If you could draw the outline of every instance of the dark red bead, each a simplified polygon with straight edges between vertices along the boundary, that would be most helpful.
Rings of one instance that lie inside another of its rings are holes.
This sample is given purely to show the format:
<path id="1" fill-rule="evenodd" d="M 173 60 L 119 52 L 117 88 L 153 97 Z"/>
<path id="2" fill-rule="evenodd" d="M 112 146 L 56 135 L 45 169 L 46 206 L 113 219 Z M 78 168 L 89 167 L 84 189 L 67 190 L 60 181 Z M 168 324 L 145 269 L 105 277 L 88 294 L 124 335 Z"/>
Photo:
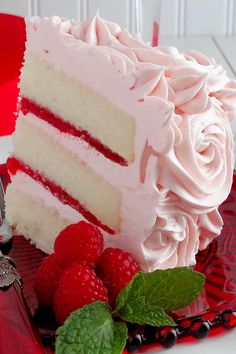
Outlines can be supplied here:
<path id="1" fill-rule="evenodd" d="M 140 334 L 136 334 L 134 335 L 130 335 L 127 340 L 126 345 L 126 349 L 129 353 L 133 353 L 137 352 L 140 348 L 142 343 L 142 338 Z"/>
<path id="2" fill-rule="evenodd" d="M 221 314 L 221 318 L 222 326 L 227 329 L 230 329 L 236 327 L 236 311 L 230 310 L 226 310 Z"/>
<path id="3" fill-rule="evenodd" d="M 222 322 L 221 319 L 221 317 L 220 316 L 216 316 L 216 317 L 210 320 L 210 322 L 211 328 L 215 328 L 220 326 Z"/>
<path id="4" fill-rule="evenodd" d="M 177 338 L 177 332 L 175 328 L 171 327 L 166 327 L 158 329 L 156 336 L 156 340 L 162 345 L 167 348 L 169 348 L 173 346 L 176 342 Z"/>
<path id="5" fill-rule="evenodd" d="M 145 330 L 142 334 L 142 343 L 145 344 L 150 344 L 155 342 L 156 338 L 157 328 L 152 326 L 146 326 Z"/>
<path id="6" fill-rule="evenodd" d="M 198 339 L 202 339 L 208 336 L 210 329 L 210 325 L 208 321 L 201 318 L 197 318 L 199 319 L 195 319 L 191 324 L 191 331 L 193 336 Z"/>

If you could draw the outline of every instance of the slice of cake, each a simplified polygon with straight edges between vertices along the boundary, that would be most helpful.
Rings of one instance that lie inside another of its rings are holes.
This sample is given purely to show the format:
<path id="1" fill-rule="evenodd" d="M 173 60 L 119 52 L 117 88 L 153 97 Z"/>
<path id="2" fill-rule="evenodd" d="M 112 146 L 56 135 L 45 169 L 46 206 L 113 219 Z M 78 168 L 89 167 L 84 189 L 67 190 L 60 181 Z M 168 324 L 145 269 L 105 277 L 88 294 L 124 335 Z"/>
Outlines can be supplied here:
<path id="1" fill-rule="evenodd" d="M 198 249 L 204 249 L 221 230 L 222 221 L 217 208 L 227 197 L 231 187 L 233 167 L 233 143 L 230 120 L 234 114 L 236 85 L 214 61 L 197 52 L 180 53 L 173 47 L 153 47 L 142 41 L 137 34 L 132 35 L 115 24 L 96 17 L 81 24 L 56 17 L 41 19 L 35 16 L 27 21 L 27 39 L 24 65 L 22 69 L 20 87 L 19 115 L 14 136 L 14 152 L 8 163 L 12 181 L 6 192 L 6 215 L 16 234 L 22 234 L 47 253 L 52 252 L 54 240 L 59 231 L 69 224 L 84 220 L 94 223 L 103 231 L 107 245 L 119 247 L 132 253 L 145 270 L 194 264 Z"/>

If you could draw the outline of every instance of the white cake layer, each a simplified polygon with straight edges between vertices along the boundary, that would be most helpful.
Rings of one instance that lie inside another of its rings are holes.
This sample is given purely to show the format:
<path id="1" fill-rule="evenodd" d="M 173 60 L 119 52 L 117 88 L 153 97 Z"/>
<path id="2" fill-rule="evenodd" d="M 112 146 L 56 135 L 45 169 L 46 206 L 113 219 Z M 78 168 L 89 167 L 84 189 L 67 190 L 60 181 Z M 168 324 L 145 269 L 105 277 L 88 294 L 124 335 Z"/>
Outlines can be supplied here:
<path id="1" fill-rule="evenodd" d="M 135 129 L 134 120 L 125 113 L 113 105 L 104 97 L 62 72 L 57 71 L 48 63 L 39 59 L 36 55 L 27 52 L 25 56 L 25 63 L 22 71 L 20 87 L 21 89 L 21 95 L 30 99 L 41 105 L 60 117 L 64 120 L 72 124 L 79 129 L 84 129 L 112 150 L 120 155 L 130 162 L 134 160 L 134 141 Z"/>
<path id="2" fill-rule="evenodd" d="M 31 240 L 36 247 L 49 254 L 53 252 L 53 246 L 55 239 L 62 229 L 71 224 L 76 223 L 82 220 L 86 220 L 81 214 L 68 205 L 64 205 L 39 183 L 23 172 L 19 172 L 12 177 L 12 182 L 7 188 L 5 200 L 6 200 L 6 215 L 7 219 L 14 229 L 15 235 L 23 235 Z M 143 253 L 139 243 L 132 243 L 132 237 L 128 234 L 123 237 L 119 237 L 119 235 L 111 235 L 100 229 L 103 234 L 104 238 L 105 247 L 120 247 L 132 253 L 132 249 L 135 249 L 136 256 L 143 268 L 149 270 L 145 264 L 145 253 Z M 138 236 L 139 231 L 138 220 L 136 225 L 134 225 L 134 234 Z"/>
<path id="3" fill-rule="evenodd" d="M 84 219 L 82 215 L 69 206 L 61 203 L 47 190 L 24 173 L 19 173 L 12 178 L 12 183 L 8 186 L 6 196 L 6 215 L 7 219 L 14 228 L 17 235 L 23 235 L 27 238 L 30 238 L 35 245 L 46 253 L 52 253 L 54 241 L 59 232 L 68 225 Z"/>
<path id="4" fill-rule="evenodd" d="M 79 155 L 70 151 L 57 141 L 52 139 L 50 135 L 44 130 L 40 129 L 28 118 L 22 115 L 18 118 L 16 131 L 13 142 L 14 146 L 14 155 L 28 165 L 34 170 L 38 172 L 61 187 L 71 196 L 77 200 L 103 223 L 115 231 L 119 231 L 120 225 L 120 216 L 121 192 L 87 166 L 85 161 L 80 160 Z"/>
<path id="5" fill-rule="evenodd" d="M 71 224 L 81 221 L 87 221 L 81 214 L 69 206 L 62 203 L 39 183 L 23 172 L 18 172 L 16 175 L 12 176 L 12 183 L 7 187 L 6 196 L 6 215 L 7 219 L 14 229 L 15 235 L 23 235 L 27 238 L 29 238 L 36 247 L 49 254 L 53 252 L 54 241 L 56 237 L 62 229 Z M 104 237 L 105 247 L 119 247 L 118 238 L 100 229 Z"/>

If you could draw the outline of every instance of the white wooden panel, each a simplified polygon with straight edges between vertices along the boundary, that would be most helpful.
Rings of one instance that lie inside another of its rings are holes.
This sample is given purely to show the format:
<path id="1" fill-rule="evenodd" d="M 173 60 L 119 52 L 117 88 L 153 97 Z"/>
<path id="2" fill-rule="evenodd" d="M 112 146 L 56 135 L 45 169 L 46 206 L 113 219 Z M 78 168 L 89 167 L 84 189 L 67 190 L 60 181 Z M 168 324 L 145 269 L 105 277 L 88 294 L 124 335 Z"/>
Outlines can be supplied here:
<path id="1" fill-rule="evenodd" d="M 227 71 L 228 75 L 232 78 L 234 78 L 234 74 L 221 52 L 218 49 L 211 37 L 185 37 L 181 38 L 167 37 L 161 37 L 160 40 L 160 44 L 165 45 L 171 45 L 175 46 L 181 51 L 186 51 L 191 49 L 199 51 L 205 54 L 210 57 L 214 57 L 216 59 L 217 63 L 222 65 Z"/>
<path id="2" fill-rule="evenodd" d="M 95 15 L 98 10 L 99 10 L 101 17 L 105 18 L 106 19 L 117 23 L 123 28 L 129 28 L 128 11 L 129 13 L 129 0 L 119 0 L 113 1 L 109 0 L 87 0 L 88 5 L 88 17 L 93 16 Z"/>
<path id="3" fill-rule="evenodd" d="M 236 38 L 235 36 L 229 37 L 221 36 L 219 36 L 214 38 L 220 50 L 223 54 L 224 56 L 227 60 L 230 66 L 236 75 Z"/>
<path id="4" fill-rule="evenodd" d="M 145 39 L 150 40 L 152 29 L 152 22 L 159 18 L 158 4 L 161 0 L 0 0 L 0 12 L 3 12 L 26 16 L 30 14 L 51 15 L 55 14 L 66 17 L 72 17 L 84 20 L 89 15 L 94 15 L 97 9 L 101 9 L 101 16 L 112 21 L 118 22 L 121 26 L 133 31 L 140 27 L 137 23 L 135 11 L 137 4 L 142 4 L 143 14 L 142 32 Z M 162 0 L 163 5 L 161 20 L 161 33 L 168 36 L 201 35 L 220 35 L 224 34 L 231 35 L 232 33 L 236 34 L 236 0 Z"/>
<path id="5" fill-rule="evenodd" d="M 232 34 L 235 35 L 236 35 L 236 0 L 231 0 L 233 3 L 233 5 L 232 14 L 233 12 L 232 17 Z"/>
<path id="6" fill-rule="evenodd" d="M 142 37 L 146 40 L 151 41 L 152 37 L 153 21 L 161 22 L 161 33 L 167 35 L 171 36 L 172 35 L 176 35 L 177 31 L 177 12 L 178 0 L 166 0 L 162 1 L 162 8 L 160 12 L 160 6 L 161 0 L 142 0 L 142 29 L 141 34 L 142 32 Z M 161 21 L 159 20 L 161 16 Z"/>
<path id="7" fill-rule="evenodd" d="M 75 0 L 38 0 L 38 15 L 41 16 L 50 16 L 57 15 L 62 17 L 73 18 L 77 19 L 79 11 L 78 6 L 78 2 Z"/>
<path id="8" fill-rule="evenodd" d="M 228 3 L 227 0 L 186 0 L 185 23 L 185 35 L 190 35 L 220 34 L 225 34 L 227 26 Z"/>
<path id="9" fill-rule="evenodd" d="M 234 31 L 235 12 L 236 10 L 236 0 L 228 0 L 227 3 L 227 11 L 226 26 L 226 30 L 224 34 L 227 35 L 232 35 Z"/>
<path id="10" fill-rule="evenodd" d="M 21 16 L 28 16 L 30 12 L 30 0 L 0 0 L 0 12 L 5 13 L 13 14 Z"/>

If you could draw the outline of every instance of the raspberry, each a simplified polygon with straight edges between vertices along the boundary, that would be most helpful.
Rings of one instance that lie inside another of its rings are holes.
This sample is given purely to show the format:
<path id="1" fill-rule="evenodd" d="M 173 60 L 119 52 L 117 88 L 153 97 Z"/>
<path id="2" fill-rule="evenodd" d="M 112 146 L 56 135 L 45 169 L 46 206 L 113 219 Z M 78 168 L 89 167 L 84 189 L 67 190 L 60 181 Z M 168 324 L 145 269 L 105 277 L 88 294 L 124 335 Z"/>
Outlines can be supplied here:
<path id="1" fill-rule="evenodd" d="M 87 266 L 93 268 L 96 262 L 100 256 L 103 250 L 103 236 L 97 227 L 87 222 L 82 221 L 78 223 L 70 225 L 63 230 L 61 232 L 56 239 L 54 244 L 54 248 L 56 256 L 58 262 L 64 266 L 69 266 L 75 263 L 82 264 Z"/>
<path id="2" fill-rule="evenodd" d="M 34 283 L 34 287 L 37 297 L 39 304 L 43 306 L 52 306 L 54 297 L 59 280 L 60 277 L 63 272 L 64 268 L 59 265 L 56 260 L 55 254 L 51 254 L 44 259 L 37 271 L 35 276 Z"/>
<path id="3" fill-rule="evenodd" d="M 134 275 L 141 270 L 139 265 L 136 262 L 131 254 L 122 250 L 118 248 L 107 248 L 102 254 L 98 262 L 96 267 L 96 271 L 98 275 L 108 290 L 108 293 L 111 304 L 114 305 L 115 300 L 121 290 L 126 284 L 130 282 Z"/>
<path id="4" fill-rule="evenodd" d="M 108 302 L 107 291 L 102 282 L 91 269 L 85 266 L 77 264 L 73 264 L 73 265 L 66 269 L 63 273 L 60 279 L 58 287 L 55 294 L 54 301 L 54 310 L 58 324 L 62 324 L 71 312 L 88 304 L 94 301 L 101 301 Z"/>

